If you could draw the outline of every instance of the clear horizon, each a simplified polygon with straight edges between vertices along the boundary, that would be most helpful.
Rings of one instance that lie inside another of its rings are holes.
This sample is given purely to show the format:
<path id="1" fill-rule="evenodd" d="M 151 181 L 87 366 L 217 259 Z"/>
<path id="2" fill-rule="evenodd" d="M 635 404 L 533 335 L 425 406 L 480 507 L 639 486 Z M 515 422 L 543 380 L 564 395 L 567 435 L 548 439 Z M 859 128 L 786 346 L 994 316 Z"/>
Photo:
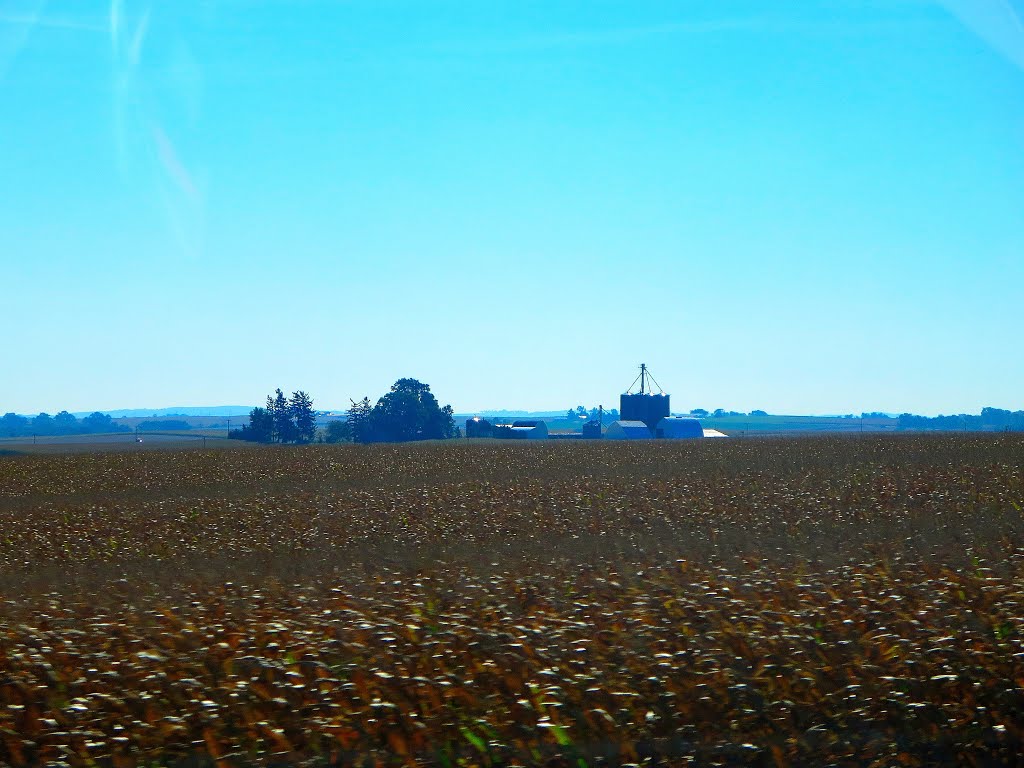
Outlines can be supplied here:
<path id="1" fill-rule="evenodd" d="M 263 401 L 250 405 L 184 405 L 170 406 L 74 410 L 69 412 L 79 416 L 95 412 L 108 413 L 121 413 L 127 411 L 139 411 L 129 418 L 144 418 L 148 415 L 163 418 L 178 415 L 174 413 L 161 413 L 161 411 L 181 411 L 218 408 L 237 408 L 241 410 L 227 414 L 207 414 L 213 417 L 235 417 L 244 414 L 249 409 L 263 406 Z M 456 416 L 480 415 L 565 413 L 570 406 L 561 408 L 544 407 L 532 409 L 509 407 L 493 407 L 470 410 L 461 410 L 453 405 L 453 411 Z M 840 417 L 851 415 L 859 418 L 862 413 L 882 413 L 894 417 L 900 413 L 880 411 L 876 409 L 862 409 L 857 411 L 835 412 L 767 412 L 773 416 Z M 940 416 L 979 415 L 982 408 L 974 413 L 963 411 L 951 411 L 944 413 L 923 413 L 916 411 L 904 411 L 913 415 L 931 417 Z M 344 412 L 348 408 L 325 406 L 314 399 L 314 406 L 317 411 Z M 671 408 L 673 413 L 688 413 L 703 406 L 697 405 L 680 407 L 673 401 Z M 618 408 L 619 404 L 617 398 L 614 403 L 607 405 L 603 403 L 592 404 L 578 403 L 571 408 L 582 405 L 589 409 L 603 405 L 606 412 L 612 408 Z M 59 410 L 17 414 L 31 418 L 44 412 L 54 416 Z M 722 410 L 747 414 L 751 411 L 765 409 L 749 409 L 745 411 L 723 408 Z M 986 407 L 1014 411 L 997 404 L 990 404 Z M 712 406 L 704 409 L 712 412 L 721 406 Z M 372 396 L 371 401 L 377 400 Z"/>
<path id="2" fill-rule="evenodd" d="M 462 414 L 499 403 L 539 412 L 556 403 L 612 406 L 644 360 L 680 410 L 698 407 L 783 414 L 978 413 L 983 406 L 1024 410 L 1019 289 L 1024 269 L 1024 0 L 697 2 L 369 2 L 205 0 L 188 4 L 11 0 L 0 9 L 0 246 L 6 327 L 0 412 L 104 411 L 178 402 L 260 402 L 276 387 L 307 390 L 322 405 L 382 395 L 398 377 L 416 377 Z"/>

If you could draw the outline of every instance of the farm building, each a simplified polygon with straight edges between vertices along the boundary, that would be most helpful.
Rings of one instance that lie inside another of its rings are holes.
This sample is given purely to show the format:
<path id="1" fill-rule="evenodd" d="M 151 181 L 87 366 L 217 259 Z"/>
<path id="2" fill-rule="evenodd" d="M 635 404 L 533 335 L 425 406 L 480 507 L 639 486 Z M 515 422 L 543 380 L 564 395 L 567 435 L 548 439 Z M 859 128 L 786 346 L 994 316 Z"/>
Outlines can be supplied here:
<path id="1" fill-rule="evenodd" d="M 625 440 L 648 439 L 652 439 L 652 433 L 643 421 L 635 420 L 619 420 L 610 424 L 604 435 L 604 439 L 617 440 Z"/>
<path id="2" fill-rule="evenodd" d="M 700 423 L 696 418 L 686 417 L 670 417 L 662 418 L 658 423 L 655 432 L 656 438 L 676 439 L 704 438 L 704 432 Z"/>
<path id="3" fill-rule="evenodd" d="M 620 419 L 624 421 L 636 421 L 643 422 L 652 434 L 661 420 L 670 416 L 670 395 L 663 393 L 655 394 L 648 388 L 648 379 L 660 389 L 660 385 L 650 375 L 645 364 L 640 364 L 641 372 L 628 391 L 620 396 Z M 638 381 L 640 386 L 640 390 L 637 394 L 631 391 Z"/>
<path id="4" fill-rule="evenodd" d="M 670 415 L 670 396 L 665 393 L 650 374 L 645 364 L 641 364 L 639 375 L 628 390 L 620 396 L 620 420 L 612 423 L 604 435 L 605 439 L 693 439 L 707 437 L 726 437 L 723 433 L 713 430 L 705 430 L 696 418 Z M 661 391 L 656 394 L 651 390 L 649 383 Z M 633 390 L 639 383 L 639 393 Z"/>
<path id="5" fill-rule="evenodd" d="M 548 433 L 547 425 L 544 421 L 536 420 L 520 420 L 512 423 L 512 425 L 496 425 L 494 428 L 494 437 L 505 439 L 548 439 Z"/>
<path id="6" fill-rule="evenodd" d="M 654 430 L 661 420 L 669 416 L 670 412 L 670 396 L 666 394 L 659 394 L 641 393 L 631 394 L 627 393 L 620 396 L 620 418 L 624 421 L 639 421 L 644 423 L 650 430 Z"/>
<path id="7" fill-rule="evenodd" d="M 466 420 L 466 425 L 465 434 L 467 438 L 488 438 L 493 437 L 493 426 L 491 422 L 485 419 L 477 417 Z"/>

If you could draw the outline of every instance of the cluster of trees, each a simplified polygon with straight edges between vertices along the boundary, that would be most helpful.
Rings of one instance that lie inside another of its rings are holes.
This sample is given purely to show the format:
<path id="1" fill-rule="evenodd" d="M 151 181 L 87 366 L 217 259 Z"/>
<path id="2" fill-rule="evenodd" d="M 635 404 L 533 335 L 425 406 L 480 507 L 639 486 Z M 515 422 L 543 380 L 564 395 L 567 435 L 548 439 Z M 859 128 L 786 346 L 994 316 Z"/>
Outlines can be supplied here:
<path id="1" fill-rule="evenodd" d="M 882 412 L 863 412 L 858 416 L 855 414 L 851 413 L 840 416 L 838 418 L 849 419 L 892 419 L 895 418 L 886 413 Z"/>
<path id="2" fill-rule="evenodd" d="M 81 419 L 63 409 L 55 417 L 43 412 L 32 418 L 9 412 L 0 418 L 0 437 L 58 436 L 120 432 L 130 431 L 129 428 L 115 423 L 109 415 L 99 412 L 95 412 Z"/>
<path id="3" fill-rule="evenodd" d="M 357 402 L 353 401 L 345 421 L 333 421 L 327 427 L 324 441 L 333 443 L 349 441 L 359 443 L 437 440 L 459 437 L 459 432 L 454 421 L 453 410 L 450 405 L 440 406 L 428 385 L 411 378 L 402 378 L 395 382 L 391 389 L 372 406 L 368 396 Z"/>
<path id="4" fill-rule="evenodd" d="M 599 408 L 593 407 L 588 410 L 584 406 L 580 405 L 574 409 L 570 408 L 567 412 L 566 416 L 566 420 L 585 420 L 596 421 L 599 416 Z M 619 413 L 618 409 L 613 408 L 604 410 L 605 417 L 613 421 L 619 419 Z"/>
<path id="5" fill-rule="evenodd" d="M 291 398 L 286 398 L 281 389 L 277 388 L 274 394 L 267 397 L 266 406 L 253 408 L 249 415 L 249 425 L 243 425 L 241 429 L 229 432 L 229 438 L 266 443 L 310 443 L 316 438 L 316 418 L 312 398 L 304 391 L 293 392 Z"/>
<path id="6" fill-rule="evenodd" d="M 898 418 L 898 429 L 925 430 L 1012 431 L 1024 431 L 1024 411 L 1013 411 L 985 406 L 979 415 L 964 414 L 932 417 L 919 416 L 908 413 L 901 414 Z"/>
<path id="7" fill-rule="evenodd" d="M 566 413 L 566 420 L 573 421 L 597 420 L 599 413 L 598 408 L 594 407 L 587 409 L 581 405 L 570 409 Z M 717 409 L 711 411 L 700 408 L 696 408 L 689 411 L 689 415 L 699 418 L 718 418 L 734 416 L 747 416 L 747 413 Z M 620 415 L 618 409 L 613 408 L 604 410 L 605 417 L 613 421 L 619 419 Z M 755 410 L 750 412 L 749 416 L 768 416 L 764 410 Z"/>
<path id="8" fill-rule="evenodd" d="M 747 413 L 725 410 L 720 408 L 710 411 L 700 408 L 696 408 L 689 411 L 689 415 L 698 418 L 721 418 L 728 417 L 747 416 Z M 750 416 L 767 416 L 768 414 L 761 410 L 755 410 L 749 413 Z"/>

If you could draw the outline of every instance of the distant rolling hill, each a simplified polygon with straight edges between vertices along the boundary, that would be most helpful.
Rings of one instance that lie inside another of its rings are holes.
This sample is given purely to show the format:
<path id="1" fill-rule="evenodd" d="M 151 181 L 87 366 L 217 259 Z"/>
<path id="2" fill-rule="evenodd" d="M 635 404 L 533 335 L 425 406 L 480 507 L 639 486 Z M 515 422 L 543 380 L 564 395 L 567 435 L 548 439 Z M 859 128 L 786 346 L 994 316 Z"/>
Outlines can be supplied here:
<path id="1" fill-rule="evenodd" d="M 139 418 L 157 416 L 203 416 L 224 417 L 242 415 L 248 415 L 254 406 L 248 405 L 222 405 L 224 406 L 173 407 L 151 409 L 141 408 L 100 411 L 114 418 Z M 77 412 L 73 415 L 80 417 L 87 415 L 91 412 Z"/>

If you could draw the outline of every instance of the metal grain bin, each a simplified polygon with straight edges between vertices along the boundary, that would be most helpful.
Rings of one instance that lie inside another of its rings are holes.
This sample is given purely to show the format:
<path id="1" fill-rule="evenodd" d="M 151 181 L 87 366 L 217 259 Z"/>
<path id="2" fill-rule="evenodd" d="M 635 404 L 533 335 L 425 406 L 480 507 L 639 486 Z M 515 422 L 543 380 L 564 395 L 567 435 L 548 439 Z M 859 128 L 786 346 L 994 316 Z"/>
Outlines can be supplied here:
<path id="1" fill-rule="evenodd" d="M 621 394 L 620 399 L 620 419 L 624 421 L 643 421 L 652 432 L 663 418 L 670 416 L 670 396 L 666 394 L 652 394 L 640 393 L 638 394 Z"/>

